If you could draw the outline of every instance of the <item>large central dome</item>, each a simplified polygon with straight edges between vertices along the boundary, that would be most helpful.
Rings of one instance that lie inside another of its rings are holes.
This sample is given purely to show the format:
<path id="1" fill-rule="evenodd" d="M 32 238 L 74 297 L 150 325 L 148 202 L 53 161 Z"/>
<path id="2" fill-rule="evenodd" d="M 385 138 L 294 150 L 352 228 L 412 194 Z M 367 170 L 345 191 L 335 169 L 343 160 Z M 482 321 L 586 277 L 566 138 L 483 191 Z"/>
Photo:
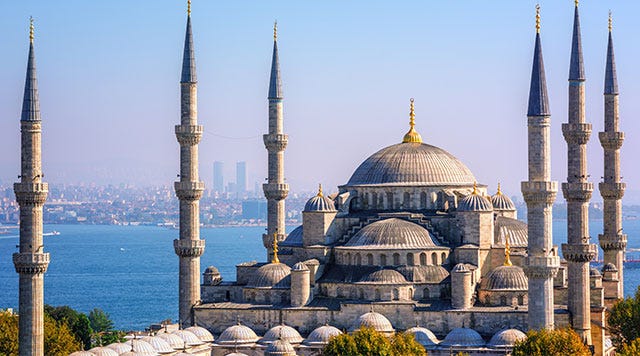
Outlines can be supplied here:
<path id="1" fill-rule="evenodd" d="M 473 185 L 476 180 L 471 171 L 458 159 L 443 149 L 427 144 L 416 142 L 405 142 L 387 147 L 375 153 L 364 161 L 355 171 L 346 186 L 369 185 L 406 185 L 429 186 L 464 186 Z"/>

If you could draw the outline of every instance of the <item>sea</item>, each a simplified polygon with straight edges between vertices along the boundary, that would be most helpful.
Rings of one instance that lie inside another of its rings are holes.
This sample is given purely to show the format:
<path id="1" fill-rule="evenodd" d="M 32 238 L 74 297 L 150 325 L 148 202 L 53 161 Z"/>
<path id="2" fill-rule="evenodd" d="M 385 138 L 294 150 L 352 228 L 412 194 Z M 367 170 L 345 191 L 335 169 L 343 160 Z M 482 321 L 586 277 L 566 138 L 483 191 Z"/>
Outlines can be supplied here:
<path id="1" fill-rule="evenodd" d="M 94 308 L 101 308 L 109 314 L 116 328 L 126 330 L 143 330 L 151 324 L 167 319 L 177 320 L 178 290 L 178 259 L 173 250 L 173 240 L 178 237 L 178 230 L 162 227 L 146 226 L 79 225 L 45 225 L 45 250 L 51 254 L 51 262 L 45 276 L 45 303 L 56 306 L 67 305 L 86 314 Z M 264 261 L 266 256 L 261 237 L 265 227 L 253 226 L 249 227 L 221 227 L 201 229 L 201 237 L 207 241 L 205 252 L 201 259 L 202 270 L 211 265 L 218 268 L 224 280 L 235 281 L 235 264 L 246 261 Z M 0 309 L 11 308 L 18 309 L 18 277 L 12 264 L 12 254 L 17 251 L 18 238 L 16 229 L 0 236 Z M 640 260 L 640 220 L 624 220 L 623 226 L 629 240 L 628 247 L 632 252 L 627 253 L 627 259 Z M 634 294 L 640 282 L 640 262 L 627 262 L 625 266 L 625 294 L 629 296 Z M 554 243 L 559 245 L 566 240 L 566 220 L 554 220 Z M 597 243 L 597 236 L 602 230 L 602 220 L 593 220 L 590 225 L 591 239 Z"/>

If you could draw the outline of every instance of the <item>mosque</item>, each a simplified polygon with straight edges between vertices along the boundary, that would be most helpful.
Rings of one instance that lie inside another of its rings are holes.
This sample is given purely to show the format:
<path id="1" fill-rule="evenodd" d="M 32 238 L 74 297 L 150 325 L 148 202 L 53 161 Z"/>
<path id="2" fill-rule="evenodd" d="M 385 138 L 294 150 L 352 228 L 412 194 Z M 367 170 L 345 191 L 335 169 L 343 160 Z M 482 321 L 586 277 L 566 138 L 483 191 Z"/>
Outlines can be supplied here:
<path id="1" fill-rule="evenodd" d="M 413 334 L 431 355 L 445 355 L 463 350 L 471 355 L 509 355 L 515 341 L 525 338 L 526 330 L 571 326 L 598 355 L 614 355 L 606 329 L 605 310 L 623 296 L 623 256 L 627 236 L 621 233 L 621 200 L 626 185 L 621 183 L 619 153 L 625 135 L 619 131 L 618 92 L 610 19 L 605 84 L 605 131 L 598 134 L 604 151 L 605 175 L 598 188 L 605 202 L 604 233 L 598 237 L 606 262 L 601 270 L 589 267 L 597 252 L 588 235 L 588 207 L 593 189 L 586 173 L 586 146 L 592 127 L 585 120 L 584 72 L 578 6 L 576 1 L 569 78 L 569 118 L 562 128 L 568 151 L 568 177 L 561 187 L 568 209 L 568 240 L 560 247 L 552 245 L 551 213 L 559 185 L 550 180 L 550 115 L 543 60 L 538 10 L 527 118 L 529 175 L 520 187 L 527 205 L 527 224 L 519 219 L 513 202 L 499 187 L 495 193 L 479 182 L 465 164 L 444 149 L 425 143 L 417 130 L 414 100 L 410 101 L 408 132 L 395 143 L 370 155 L 334 193 L 325 194 L 321 186 L 305 205 L 302 224 L 286 235 L 284 222 L 285 202 L 290 187 L 284 180 L 284 153 L 289 138 L 284 132 L 283 98 L 276 27 L 269 90 L 269 130 L 263 140 L 268 153 L 268 181 L 263 187 L 268 203 L 268 228 L 262 239 L 267 252 L 267 262 L 239 262 L 235 281 L 223 280 L 214 265 L 206 268 L 201 279 L 200 259 L 206 244 L 199 236 L 199 201 L 205 187 L 198 175 L 198 146 L 204 128 L 197 122 L 197 83 L 190 8 L 187 23 L 181 81 L 181 119 L 175 130 L 180 147 L 180 180 L 174 184 L 180 203 L 180 235 L 173 245 L 179 260 L 179 323 L 185 330 L 159 330 L 155 336 L 90 351 L 86 355 L 113 355 L 107 348 L 121 355 L 177 354 L 222 355 L 317 355 L 331 337 L 366 325 L 389 335 L 402 330 Z M 20 279 L 20 355 L 43 355 L 36 347 L 42 343 L 42 314 L 22 311 L 42 309 L 42 279 L 50 256 L 32 248 L 41 243 L 42 211 L 47 189 L 40 173 L 40 121 L 32 38 L 22 118 L 23 158 L 22 183 L 16 183 L 16 195 L 21 207 L 21 246 L 14 260 Z"/>

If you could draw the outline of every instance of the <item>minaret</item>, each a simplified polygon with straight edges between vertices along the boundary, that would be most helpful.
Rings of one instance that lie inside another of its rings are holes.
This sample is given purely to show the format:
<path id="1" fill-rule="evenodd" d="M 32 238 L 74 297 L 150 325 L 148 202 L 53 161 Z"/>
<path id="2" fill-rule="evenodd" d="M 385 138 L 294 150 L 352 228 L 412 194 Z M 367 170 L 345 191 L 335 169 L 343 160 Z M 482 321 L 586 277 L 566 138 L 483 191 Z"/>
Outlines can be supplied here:
<path id="1" fill-rule="evenodd" d="M 13 254 L 13 260 L 16 271 L 19 275 L 19 356 L 44 356 L 44 313 L 43 290 L 44 274 L 47 269 L 50 259 L 49 253 L 43 253 L 43 208 L 48 192 L 48 184 L 42 181 L 43 175 L 41 165 L 41 122 L 37 84 L 36 68 L 34 46 L 34 32 L 33 19 L 31 19 L 30 30 L 30 45 L 21 119 L 21 169 L 20 182 L 14 184 L 14 190 L 20 209 L 20 235 L 19 252 Z"/>
<path id="2" fill-rule="evenodd" d="M 592 130 L 591 124 L 585 122 L 585 78 L 582 52 L 578 6 L 578 0 L 575 5 L 573 32 L 569 76 L 568 123 L 562 124 L 562 130 L 568 149 L 567 162 L 568 166 L 567 175 L 567 182 L 562 184 L 562 191 L 567 204 L 567 243 L 562 245 L 563 256 L 568 261 L 568 306 L 572 319 L 572 327 L 581 337 L 586 344 L 591 344 L 590 301 L 590 261 L 597 255 L 596 245 L 590 244 L 588 210 L 594 184 L 588 182 L 586 146 Z"/>
<path id="3" fill-rule="evenodd" d="M 536 32 L 528 110 L 528 181 L 521 182 L 521 190 L 527 206 L 528 230 L 528 254 L 524 264 L 524 270 L 529 280 L 528 301 L 528 329 L 554 328 L 554 308 L 553 279 L 559 267 L 559 258 L 552 253 L 552 206 L 557 194 L 557 182 L 551 182 L 550 115 L 540 36 L 540 7 L 536 5 Z"/>
<path id="4" fill-rule="evenodd" d="M 192 313 L 192 307 L 200 301 L 200 257 L 204 251 L 205 241 L 200 239 L 199 201 L 204 191 L 204 183 L 198 179 L 198 144 L 202 138 L 203 126 L 197 124 L 197 85 L 194 50 L 191 25 L 191 1 L 189 0 L 181 80 L 180 84 L 181 92 L 181 124 L 175 126 L 175 133 L 180 146 L 180 180 L 174 184 L 179 203 L 180 224 L 179 222 L 180 235 L 179 239 L 174 240 L 175 253 L 179 256 L 179 323 L 183 326 L 193 326 Z"/>
<path id="5" fill-rule="evenodd" d="M 272 62 L 268 95 L 269 115 L 269 133 L 263 136 L 264 143 L 268 153 L 268 182 L 262 186 L 268 202 L 268 211 L 267 232 L 263 236 L 263 243 L 267 251 L 267 261 L 272 260 L 272 236 L 277 235 L 277 240 L 282 242 L 285 238 L 285 200 L 289 191 L 289 185 L 284 182 L 284 151 L 288 142 L 288 135 L 283 133 L 283 104 L 282 85 L 280 75 L 277 41 L 277 23 L 274 23 L 274 40 Z"/>
<path id="6" fill-rule="evenodd" d="M 627 243 L 627 235 L 622 233 L 622 206 L 621 202 L 626 186 L 621 182 L 620 171 L 620 151 L 624 138 L 624 133 L 619 130 L 618 89 L 612 35 L 612 20 L 609 16 L 609 31 L 604 90 L 605 109 L 604 113 L 605 117 L 604 132 L 599 132 L 599 138 L 604 151 L 604 182 L 599 184 L 599 190 L 604 202 L 604 229 L 603 234 L 599 235 L 599 241 L 604 253 L 604 265 L 611 263 L 616 266 L 618 273 L 618 283 L 615 295 L 619 299 L 624 298 L 623 279 L 623 268 L 624 253 Z"/>

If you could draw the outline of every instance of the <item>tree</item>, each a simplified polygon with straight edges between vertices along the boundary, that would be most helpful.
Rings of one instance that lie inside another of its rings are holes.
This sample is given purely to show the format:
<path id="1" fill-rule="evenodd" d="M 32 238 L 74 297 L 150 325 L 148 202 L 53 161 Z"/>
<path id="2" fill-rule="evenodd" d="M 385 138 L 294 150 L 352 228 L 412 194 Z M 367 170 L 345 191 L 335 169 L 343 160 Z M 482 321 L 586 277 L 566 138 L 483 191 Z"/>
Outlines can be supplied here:
<path id="1" fill-rule="evenodd" d="M 426 353 L 423 347 L 415 341 L 414 335 L 401 333 L 389 338 L 371 328 L 360 328 L 351 335 L 347 334 L 342 334 L 331 338 L 327 346 L 323 349 L 322 354 L 326 356 L 408 356 L 424 356 Z"/>
<path id="2" fill-rule="evenodd" d="M 90 323 L 91 327 L 93 331 L 98 333 L 103 332 L 108 332 L 113 331 L 113 322 L 110 318 L 108 314 L 99 308 L 95 308 L 90 311 L 88 316 Z"/>
<path id="3" fill-rule="evenodd" d="M 640 338 L 634 340 L 627 344 L 622 345 L 622 347 L 616 350 L 616 355 L 619 356 L 633 356 L 640 355 Z"/>
<path id="4" fill-rule="evenodd" d="M 629 297 L 619 301 L 611 308 L 607 319 L 607 323 L 610 329 L 610 333 L 613 343 L 616 348 L 622 348 L 623 345 L 640 338 L 640 286 L 639 286 L 633 298 Z"/>
<path id="5" fill-rule="evenodd" d="M 73 352 L 77 351 L 81 348 L 80 344 L 75 338 L 73 334 L 66 324 L 55 321 L 53 318 L 45 313 L 44 322 L 44 351 L 47 356 L 66 356 Z M 19 315 L 4 312 L 0 312 L 0 355 L 7 356 L 18 356 L 18 325 Z"/>
<path id="6" fill-rule="evenodd" d="M 45 305 L 45 313 L 51 316 L 55 320 L 61 323 L 65 323 L 75 336 L 76 340 L 82 344 L 85 350 L 92 348 L 91 337 L 93 331 L 90 325 L 90 322 L 88 318 L 84 313 L 80 313 L 68 306 L 62 306 L 54 307 L 49 305 Z"/>
<path id="7" fill-rule="evenodd" d="M 563 328 L 561 329 L 551 330 L 543 329 L 538 331 L 534 330 L 528 331 L 526 339 L 516 342 L 512 355 L 515 356 L 563 356 L 567 355 L 578 356 L 591 356 L 590 350 L 583 342 L 578 334 L 570 328 Z"/>
<path id="8" fill-rule="evenodd" d="M 18 355 L 18 316 L 14 314 L 4 311 L 0 311 L 0 355 Z"/>

